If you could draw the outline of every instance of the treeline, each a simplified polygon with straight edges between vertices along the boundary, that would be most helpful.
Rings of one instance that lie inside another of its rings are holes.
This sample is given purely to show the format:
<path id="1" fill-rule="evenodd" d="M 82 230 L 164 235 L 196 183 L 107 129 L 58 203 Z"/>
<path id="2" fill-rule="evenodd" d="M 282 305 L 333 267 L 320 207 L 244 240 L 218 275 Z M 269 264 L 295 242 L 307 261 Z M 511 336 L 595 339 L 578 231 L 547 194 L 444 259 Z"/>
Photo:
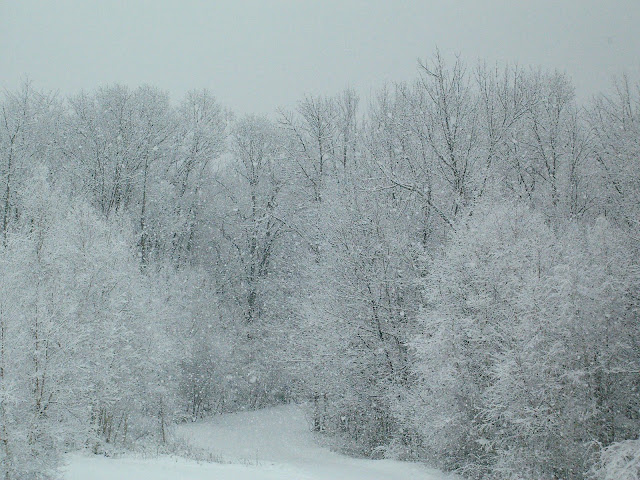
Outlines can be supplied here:
<path id="1" fill-rule="evenodd" d="M 278 111 L 273 119 L 251 116 L 236 118 L 205 91 L 192 91 L 176 106 L 158 88 L 110 86 L 62 99 L 26 85 L 2 99 L 0 126 L 0 270 L 0 458 L 5 479 L 46 476 L 62 452 L 84 446 L 97 451 L 144 442 L 169 442 L 173 423 L 211 414 L 304 399 L 313 407 L 313 428 L 339 438 L 343 449 L 365 456 L 416 459 L 474 478 L 635 478 L 640 464 L 640 321 L 640 91 L 624 77 L 583 106 L 576 102 L 571 82 L 565 75 L 510 67 L 468 66 L 459 60 L 448 66 L 439 55 L 420 65 L 416 82 L 389 85 L 364 104 L 351 89 L 333 97 L 305 97 L 293 111 Z"/>

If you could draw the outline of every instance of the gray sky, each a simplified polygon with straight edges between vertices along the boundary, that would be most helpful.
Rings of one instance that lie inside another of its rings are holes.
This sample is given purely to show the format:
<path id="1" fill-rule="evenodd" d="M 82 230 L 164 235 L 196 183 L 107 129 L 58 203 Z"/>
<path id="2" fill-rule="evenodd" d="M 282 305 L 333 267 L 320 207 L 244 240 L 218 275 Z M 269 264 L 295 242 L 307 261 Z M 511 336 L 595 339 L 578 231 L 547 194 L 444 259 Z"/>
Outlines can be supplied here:
<path id="1" fill-rule="evenodd" d="M 626 71 L 636 79 L 640 70 L 640 0 L 544 0 L 332 1 L 136 1 L 64 1 L 0 0 L 0 87 L 15 88 L 26 75 L 39 87 L 58 90 L 64 94 L 119 81 L 133 87 L 146 82 L 170 91 L 175 99 L 191 88 L 208 87 L 222 103 L 238 112 L 270 113 L 278 106 L 290 107 L 306 93 L 333 94 L 350 85 L 365 95 L 386 82 L 415 79 L 417 58 L 430 57 L 437 45 L 448 58 L 458 52 L 469 63 L 479 58 L 559 69 L 570 74 L 582 99 L 608 86 L 612 76 Z"/>

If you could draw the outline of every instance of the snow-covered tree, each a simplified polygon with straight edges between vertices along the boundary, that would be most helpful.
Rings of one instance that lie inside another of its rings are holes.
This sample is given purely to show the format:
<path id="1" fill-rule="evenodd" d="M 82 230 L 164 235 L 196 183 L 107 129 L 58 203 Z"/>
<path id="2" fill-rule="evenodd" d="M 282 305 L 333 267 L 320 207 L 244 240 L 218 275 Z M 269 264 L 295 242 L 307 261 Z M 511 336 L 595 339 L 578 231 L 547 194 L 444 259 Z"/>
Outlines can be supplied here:
<path id="1" fill-rule="evenodd" d="M 589 226 L 570 223 L 555 232 L 545 224 L 544 216 L 519 205 L 490 206 L 474 211 L 473 216 L 457 227 L 441 256 L 434 258 L 426 283 L 427 301 L 422 320 L 423 332 L 414 343 L 419 388 L 407 392 L 408 419 L 422 425 L 426 451 L 432 451 L 442 464 L 474 477 L 579 478 L 589 469 L 588 443 L 596 441 L 604 446 L 633 437 L 637 424 L 637 398 L 627 395 L 637 382 L 638 353 L 637 298 L 638 267 L 629 261 L 632 252 L 622 236 L 603 219 Z"/>

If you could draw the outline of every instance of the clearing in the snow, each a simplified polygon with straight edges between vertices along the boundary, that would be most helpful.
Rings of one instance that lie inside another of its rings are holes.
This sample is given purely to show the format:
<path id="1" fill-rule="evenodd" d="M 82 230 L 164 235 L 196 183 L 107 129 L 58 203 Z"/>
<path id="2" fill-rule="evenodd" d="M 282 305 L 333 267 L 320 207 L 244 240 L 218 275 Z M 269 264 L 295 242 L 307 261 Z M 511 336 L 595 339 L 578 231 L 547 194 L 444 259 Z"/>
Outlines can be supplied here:
<path id="1" fill-rule="evenodd" d="M 164 457 L 154 459 L 122 458 L 112 459 L 96 456 L 72 456 L 65 470 L 65 480 L 84 480 L 88 478 L 95 480 L 208 480 L 214 478 L 218 480 L 429 480 L 443 480 L 452 477 L 415 463 L 387 460 L 358 459 L 335 453 L 317 443 L 315 436 L 310 430 L 302 408 L 290 405 L 255 411 L 217 416 L 205 421 L 180 426 L 176 435 L 192 446 L 212 453 L 214 457 L 224 459 L 225 464 L 197 462 L 180 458 Z"/>

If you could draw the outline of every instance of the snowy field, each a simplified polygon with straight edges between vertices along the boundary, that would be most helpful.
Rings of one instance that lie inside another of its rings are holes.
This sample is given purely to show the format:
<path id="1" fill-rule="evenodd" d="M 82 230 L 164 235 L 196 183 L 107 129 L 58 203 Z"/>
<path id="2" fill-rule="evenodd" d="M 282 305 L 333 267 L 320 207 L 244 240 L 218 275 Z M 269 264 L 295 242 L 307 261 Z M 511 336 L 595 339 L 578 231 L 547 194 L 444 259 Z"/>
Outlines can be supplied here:
<path id="1" fill-rule="evenodd" d="M 162 457 L 155 459 L 122 458 L 114 459 L 97 456 L 72 455 L 64 471 L 65 480 L 234 480 L 442 480 L 455 478 L 413 463 L 387 460 L 369 460 L 352 458 L 335 453 L 319 445 L 310 431 L 302 409 L 295 406 L 285 406 L 257 411 L 219 416 L 207 421 L 181 426 L 176 434 L 195 447 L 211 452 L 218 458 L 224 459 L 225 464 L 197 462 L 179 458 Z"/>

